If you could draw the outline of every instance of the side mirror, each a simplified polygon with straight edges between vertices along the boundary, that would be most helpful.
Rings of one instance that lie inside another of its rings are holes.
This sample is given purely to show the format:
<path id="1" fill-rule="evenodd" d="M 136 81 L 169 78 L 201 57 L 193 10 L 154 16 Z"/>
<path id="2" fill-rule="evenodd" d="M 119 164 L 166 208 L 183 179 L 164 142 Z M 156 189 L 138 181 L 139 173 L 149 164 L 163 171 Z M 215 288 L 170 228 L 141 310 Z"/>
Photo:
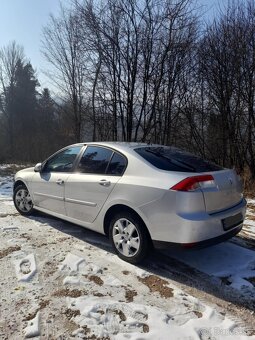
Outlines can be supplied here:
<path id="1" fill-rule="evenodd" d="M 42 170 L 42 163 L 37 163 L 34 168 L 34 172 L 41 172 Z"/>

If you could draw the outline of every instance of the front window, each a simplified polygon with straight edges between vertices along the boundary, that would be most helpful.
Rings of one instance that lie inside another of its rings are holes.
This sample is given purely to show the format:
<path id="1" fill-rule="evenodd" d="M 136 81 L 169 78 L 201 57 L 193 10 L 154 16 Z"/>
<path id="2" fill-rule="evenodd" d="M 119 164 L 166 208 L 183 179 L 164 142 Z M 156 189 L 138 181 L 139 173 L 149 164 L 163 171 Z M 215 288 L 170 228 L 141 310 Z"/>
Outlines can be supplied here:
<path id="1" fill-rule="evenodd" d="M 45 165 L 43 169 L 44 172 L 70 172 L 73 167 L 75 160 L 81 149 L 81 146 L 73 146 L 75 147 L 70 147 L 60 152 L 48 160 Z"/>

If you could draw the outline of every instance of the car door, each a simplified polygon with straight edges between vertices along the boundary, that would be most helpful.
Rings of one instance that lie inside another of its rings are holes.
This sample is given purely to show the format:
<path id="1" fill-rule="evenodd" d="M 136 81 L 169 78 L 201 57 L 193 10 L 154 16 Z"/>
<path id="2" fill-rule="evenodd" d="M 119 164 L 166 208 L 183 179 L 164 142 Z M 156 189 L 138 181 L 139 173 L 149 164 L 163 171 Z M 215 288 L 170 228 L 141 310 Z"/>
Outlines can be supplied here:
<path id="1" fill-rule="evenodd" d="M 60 151 L 47 160 L 43 166 L 41 172 L 36 172 L 31 183 L 33 195 L 34 204 L 39 207 L 59 214 L 66 215 L 65 207 L 64 202 L 64 196 L 65 184 L 73 168 L 76 159 L 82 147 L 83 146 L 72 146 Z"/>
<path id="2" fill-rule="evenodd" d="M 65 203 L 67 216 L 77 219 L 81 221 L 90 223 L 94 221 L 114 187 L 121 177 L 127 165 L 127 161 L 124 156 L 110 149 L 105 147 L 89 145 L 84 152 L 77 167 L 74 172 L 68 177 L 65 188 Z"/>

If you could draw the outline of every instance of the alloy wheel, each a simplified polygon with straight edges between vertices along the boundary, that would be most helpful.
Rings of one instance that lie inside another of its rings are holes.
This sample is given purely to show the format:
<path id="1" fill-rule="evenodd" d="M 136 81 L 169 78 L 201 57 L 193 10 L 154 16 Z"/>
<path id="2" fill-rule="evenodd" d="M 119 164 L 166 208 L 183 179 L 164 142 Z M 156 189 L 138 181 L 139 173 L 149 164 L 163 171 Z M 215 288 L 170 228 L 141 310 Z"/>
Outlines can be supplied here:
<path id="1" fill-rule="evenodd" d="M 31 197 L 27 189 L 21 188 L 16 193 L 15 198 L 15 202 L 20 211 L 24 213 L 28 213 L 33 207 L 33 205 Z"/>
<path id="2" fill-rule="evenodd" d="M 124 256 L 127 257 L 132 257 L 136 255 L 140 248 L 140 244 L 141 242 L 137 228 L 132 222 L 125 218 L 119 218 L 114 224 L 112 238 L 113 236 L 113 241 L 117 250 Z"/>

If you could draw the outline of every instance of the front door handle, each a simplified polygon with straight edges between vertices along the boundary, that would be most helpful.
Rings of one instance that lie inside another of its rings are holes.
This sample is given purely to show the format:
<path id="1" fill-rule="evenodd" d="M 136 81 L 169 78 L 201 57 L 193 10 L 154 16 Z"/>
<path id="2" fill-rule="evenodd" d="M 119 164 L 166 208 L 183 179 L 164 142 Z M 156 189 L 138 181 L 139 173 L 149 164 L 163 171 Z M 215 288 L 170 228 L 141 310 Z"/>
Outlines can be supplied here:
<path id="1" fill-rule="evenodd" d="M 59 185 L 60 185 L 64 184 L 64 180 L 60 179 L 59 179 L 55 182 Z"/>
<path id="2" fill-rule="evenodd" d="M 111 185 L 111 182 L 107 180 L 103 179 L 99 181 L 99 185 L 106 186 L 106 187 Z"/>

